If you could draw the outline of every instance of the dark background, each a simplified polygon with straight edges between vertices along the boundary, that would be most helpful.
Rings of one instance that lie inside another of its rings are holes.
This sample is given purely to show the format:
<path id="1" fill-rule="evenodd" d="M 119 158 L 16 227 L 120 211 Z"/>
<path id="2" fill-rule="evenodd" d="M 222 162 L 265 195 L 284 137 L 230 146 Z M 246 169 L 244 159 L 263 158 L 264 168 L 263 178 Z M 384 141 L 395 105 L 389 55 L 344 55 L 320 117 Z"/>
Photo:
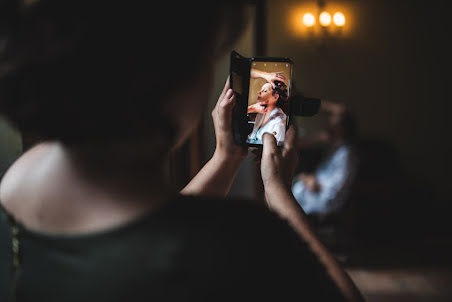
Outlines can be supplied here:
<path id="1" fill-rule="evenodd" d="M 375 236 L 417 236 L 428 231 L 428 236 L 448 233 L 452 200 L 450 181 L 451 161 L 450 120 L 449 78 L 450 70 L 450 11 L 442 1 L 369 1 L 328 1 L 325 6 L 344 11 L 346 15 L 348 28 L 340 34 L 325 37 L 321 35 L 297 33 L 292 21 L 292 12 L 317 2 L 283 0 L 285 1 L 266 1 L 265 54 L 271 56 L 286 56 L 294 59 L 294 82 L 305 95 L 319 97 L 342 102 L 354 112 L 358 121 L 360 141 L 364 158 L 359 186 L 355 190 L 360 209 L 359 223 L 364 231 L 364 226 L 371 228 Z M 309 119 L 299 119 L 298 123 L 309 130 L 316 130 L 321 123 L 321 117 Z"/>
<path id="2" fill-rule="evenodd" d="M 308 96 L 317 97 L 345 103 L 356 116 L 359 130 L 359 143 L 362 159 L 361 172 L 352 196 L 356 212 L 353 216 L 355 234 L 369 240 L 384 239 L 450 237 L 452 198 L 449 172 L 452 168 L 450 131 L 451 113 L 450 88 L 450 12 L 445 1 L 333 0 L 324 2 L 282 0 L 278 1 L 257 1 L 257 8 L 251 9 L 249 25 L 242 38 L 234 48 L 246 56 L 261 55 L 292 58 L 295 64 L 293 72 L 296 88 Z M 173 174 L 179 176 L 177 181 L 182 187 L 212 155 L 215 142 L 210 112 L 228 74 L 229 63 L 227 54 L 218 63 L 213 97 L 202 126 L 174 160 Z M 300 31 L 294 23 L 294 13 L 301 20 L 303 12 L 311 11 L 323 3 L 326 12 L 344 11 L 347 21 L 343 31 L 324 35 L 318 27 L 314 33 Z M 16 131 L 10 129 L 1 120 L 0 165 L 1 174 L 18 154 L 23 142 L 26 147 L 31 145 L 26 135 L 21 140 Z M 258 179 L 252 159 L 247 158 L 230 194 L 253 198 L 260 198 Z M 311 118 L 297 118 L 298 125 L 309 132 L 320 128 L 325 119 L 321 115 Z"/>
<path id="3" fill-rule="evenodd" d="M 358 175 L 346 208 L 341 215 L 333 216 L 319 222 L 317 228 L 323 240 L 334 251 L 346 256 L 341 260 L 368 301 L 451 301 L 452 207 L 451 115 L 450 81 L 451 65 L 451 11 L 446 1 L 334 0 L 322 2 L 328 12 L 344 11 L 347 22 L 341 34 L 321 35 L 322 31 L 311 33 L 299 30 L 293 20 L 293 14 L 317 6 L 320 2 L 283 0 L 278 1 L 262 1 L 264 15 L 261 29 L 262 51 L 264 55 L 291 57 L 294 61 L 294 82 L 297 88 L 307 96 L 323 98 L 344 103 L 357 118 L 359 134 L 357 145 L 361 162 Z M 297 123 L 309 133 L 321 128 L 325 121 L 323 114 L 312 118 L 298 118 Z"/>
<path id="4" fill-rule="evenodd" d="M 452 171 L 451 122 L 450 76 L 451 70 L 451 11 L 446 1 L 362 0 L 325 1 L 325 10 L 332 12 L 339 10 L 344 11 L 347 21 L 342 33 L 323 36 L 320 31 L 313 33 L 299 32 L 293 22 L 293 14 L 309 7 L 317 7 L 319 2 L 286 0 L 257 1 L 257 9 L 251 9 L 249 25 L 243 36 L 234 48 L 245 56 L 262 55 L 293 58 L 294 64 L 293 76 L 296 87 L 307 96 L 323 98 L 344 103 L 355 115 L 358 121 L 361 168 L 350 199 L 351 210 L 342 218 L 332 217 L 331 225 L 344 226 L 347 233 L 345 238 L 333 233 L 337 240 L 348 244 L 344 251 L 347 257 L 346 265 L 356 270 L 348 270 L 369 301 L 450 301 L 452 276 L 451 271 L 452 189 L 450 171 Z M 201 126 L 186 145 L 172 156 L 173 181 L 181 188 L 212 155 L 215 145 L 214 133 L 210 112 L 214 106 L 229 72 L 228 53 L 217 63 L 212 98 Z M 256 167 L 250 155 L 244 162 L 229 196 L 259 199 L 262 195 Z M 20 152 L 22 141 L 17 133 L 0 120 L 0 175 Z M 297 118 L 297 124 L 311 133 L 322 126 L 326 118 L 320 115 L 312 118 Z M 23 140 L 25 146 L 31 146 L 26 135 Z"/>

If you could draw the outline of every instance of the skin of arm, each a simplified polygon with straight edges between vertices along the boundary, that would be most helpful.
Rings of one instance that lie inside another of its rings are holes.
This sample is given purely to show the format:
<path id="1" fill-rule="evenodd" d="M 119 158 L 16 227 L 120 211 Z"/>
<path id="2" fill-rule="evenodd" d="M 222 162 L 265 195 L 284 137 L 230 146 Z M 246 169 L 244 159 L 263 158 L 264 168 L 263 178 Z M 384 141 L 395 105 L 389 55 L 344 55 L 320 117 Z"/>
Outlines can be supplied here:
<path id="1" fill-rule="evenodd" d="M 286 81 L 286 79 L 282 71 L 280 72 L 270 72 L 272 73 L 262 71 L 255 69 L 251 69 L 250 77 L 253 79 L 257 79 L 259 78 L 263 79 L 272 84 L 273 88 L 274 86 L 274 81 L 277 80 L 284 82 Z"/>
<path id="2" fill-rule="evenodd" d="M 253 79 L 256 79 L 261 78 L 266 80 L 269 74 L 269 73 L 255 69 L 251 69 L 250 77 Z"/>
<path id="3" fill-rule="evenodd" d="M 334 257 L 321 242 L 308 222 L 307 217 L 303 210 L 293 196 L 290 189 L 290 184 L 292 177 L 295 164 L 297 160 L 296 131 L 294 126 L 291 126 L 287 133 L 284 147 L 281 152 L 277 147 L 275 137 L 269 134 L 264 134 L 263 139 L 263 147 L 261 163 L 261 173 L 264 185 L 266 201 L 270 209 L 275 212 L 282 218 L 286 220 L 308 245 L 319 260 L 326 268 L 328 273 L 333 281 L 348 301 L 364 301 L 363 297 L 353 282 L 341 266 Z"/>
<path id="4" fill-rule="evenodd" d="M 247 113 L 259 113 L 264 114 L 266 113 L 265 109 L 266 108 L 259 103 L 255 103 L 255 104 L 249 106 L 247 110 Z"/>
<path id="5" fill-rule="evenodd" d="M 228 78 L 216 105 L 212 112 L 212 116 L 214 123 L 216 138 L 216 148 L 213 156 L 207 163 L 180 193 L 184 195 L 203 195 L 221 197 L 225 197 L 229 191 L 240 166 L 247 154 L 247 149 L 236 144 L 233 138 L 232 125 L 232 110 L 235 105 L 236 99 L 234 94 L 230 86 Z"/>

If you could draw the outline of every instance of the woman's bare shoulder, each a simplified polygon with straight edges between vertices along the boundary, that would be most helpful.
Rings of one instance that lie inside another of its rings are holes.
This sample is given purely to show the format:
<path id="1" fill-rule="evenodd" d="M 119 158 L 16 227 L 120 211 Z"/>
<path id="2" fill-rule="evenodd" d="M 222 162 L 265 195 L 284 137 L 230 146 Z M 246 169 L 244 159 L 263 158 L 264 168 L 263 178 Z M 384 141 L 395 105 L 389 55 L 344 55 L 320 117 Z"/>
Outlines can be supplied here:
<path id="1" fill-rule="evenodd" d="M 0 185 L 0 199 L 3 206 L 15 219 L 31 230 L 48 233 L 61 234 L 77 234 L 94 232 L 115 227 L 134 219 L 150 209 L 161 199 L 160 195 L 149 198 L 120 194 L 113 190 L 109 191 L 86 177 L 77 170 L 66 149 L 60 143 L 43 143 L 31 149 L 18 159 L 6 173 Z M 160 187 L 158 192 L 164 191 Z"/>
<path id="2" fill-rule="evenodd" d="M 46 156 L 53 148 L 53 143 L 43 143 L 38 145 L 37 145 L 26 152 L 15 161 L 5 174 L 0 183 L 0 199 L 3 205 L 7 209 L 13 209 L 14 207 L 15 200 L 22 199 L 28 194 L 27 186 L 35 175 L 36 171 Z"/>

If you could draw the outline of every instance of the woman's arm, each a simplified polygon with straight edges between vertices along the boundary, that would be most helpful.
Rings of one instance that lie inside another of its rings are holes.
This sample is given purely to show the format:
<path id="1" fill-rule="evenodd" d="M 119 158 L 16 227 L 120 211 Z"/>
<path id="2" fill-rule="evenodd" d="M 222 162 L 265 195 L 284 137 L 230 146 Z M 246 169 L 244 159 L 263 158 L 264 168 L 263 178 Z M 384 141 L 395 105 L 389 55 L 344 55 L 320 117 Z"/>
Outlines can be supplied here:
<path id="1" fill-rule="evenodd" d="M 180 193 L 184 195 L 198 195 L 211 196 L 224 197 L 228 194 L 239 168 L 242 160 L 232 160 L 227 157 L 223 157 L 215 153 L 214 155 L 198 173 L 190 182 L 186 187 L 184 187 Z"/>
<path id="2" fill-rule="evenodd" d="M 306 215 L 293 196 L 290 190 L 290 184 L 297 159 L 296 136 L 295 127 L 292 126 L 287 133 L 284 147 L 282 151 L 277 148 L 276 141 L 273 135 L 264 134 L 263 139 L 263 149 L 261 163 L 261 173 L 265 190 L 265 195 L 268 206 L 280 216 L 288 221 L 293 228 L 310 247 L 319 260 L 326 268 L 330 277 L 348 301 L 363 301 L 363 297 L 353 282 L 333 256 L 320 241 L 314 231 L 309 224 Z"/>
<path id="3" fill-rule="evenodd" d="M 263 79 L 272 84 L 273 88 L 274 88 L 274 81 L 276 80 L 284 82 L 286 81 L 286 77 L 284 76 L 282 71 L 278 72 L 266 72 L 255 69 L 251 69 L 250 77 L 253 79 L 257 79 L 259 78 Z"/>
<path id="4" fill-rule="evenodd" d="M 240 166 L 247 154 L 247 149 L 237 145 L 233 139 L 232 124 L 232 110 L 235 105 L 236 99 L 230 86 L 228 77 L 224 88 L 212 113 L 214 123 L 216 139 L 216 149 L 213 156 L 209 161 L 180 193 L 186 195 L 205 195 L 223 197 L 227 195 Z"/>
<path id="5" fill-rule="evenodd" d="M 265 107 L 259 103 L 255 103 L 255 104 L 248 106 L 247 111 L 247 113 L 258 113 L 265 114 L 266 112 L 266 107 Z"/>

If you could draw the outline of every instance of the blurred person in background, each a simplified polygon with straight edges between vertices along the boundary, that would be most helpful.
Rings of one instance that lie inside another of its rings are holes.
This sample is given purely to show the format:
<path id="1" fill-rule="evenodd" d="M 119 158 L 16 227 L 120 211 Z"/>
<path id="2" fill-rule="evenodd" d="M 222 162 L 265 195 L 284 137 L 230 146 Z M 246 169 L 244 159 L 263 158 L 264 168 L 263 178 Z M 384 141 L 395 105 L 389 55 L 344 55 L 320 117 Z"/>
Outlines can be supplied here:
<path id="1" fill-rule="evenodd" d="M 7 42 L 0 55 L 0 109 L 22 132 L 39 136 L 42 141 L 19 158 L 6 173 L 0 185 L 0 301 L 219 301 L 252 300 L 361 301 L 361 295 L 343 269 L 315 235 L 290 190 L 296 151 L 296 133 L 293 127 L 287 131 L 285 149 L 278 149 L 274 135 L 264 134 L 261 173 L 269 208 L 246 200 L 224 200 L 248 151 L 234 144 L 231 120 L 235 97 L 227 82 L 212 113 L 216 137 L 216 149 L 211 159 L 181 192 L 174 190 L 166 176 L 170 151 L 179 146 L 187 139 L 206 109 L 212 83 L 214 62 L 237 40 L 248 15 L 241 1 L 193 1 L 176 3 L 176 9 L 158 9 L 158 20 L 144 1 L 115 2 L 43 0 L 22 2 L 9 0 L 0 2 L 0 33 Z"/>
<path id="2" fill-rule="evenodd" d="M 312 172 L 302 172 L 295 177 L 292 187 L 292 192 L 299 203 L 307 214 L 327 215 L 334 212 L 340 211 L 349 196 L 349 192 L 358 168 L 358 161 L 353 147 L 353 143 L 356 135 L 356 122 L 354 117 L 345 105 L 325 100 L 321 100 L 321 110 L 328 114 L 328 123 L 325 129 L 311 135 L 307 135 L 300 138 L 299 142 L 302 149 L 307 149 L 316 146 L 321 146 L 326 149 L 326 154 Z"/>

